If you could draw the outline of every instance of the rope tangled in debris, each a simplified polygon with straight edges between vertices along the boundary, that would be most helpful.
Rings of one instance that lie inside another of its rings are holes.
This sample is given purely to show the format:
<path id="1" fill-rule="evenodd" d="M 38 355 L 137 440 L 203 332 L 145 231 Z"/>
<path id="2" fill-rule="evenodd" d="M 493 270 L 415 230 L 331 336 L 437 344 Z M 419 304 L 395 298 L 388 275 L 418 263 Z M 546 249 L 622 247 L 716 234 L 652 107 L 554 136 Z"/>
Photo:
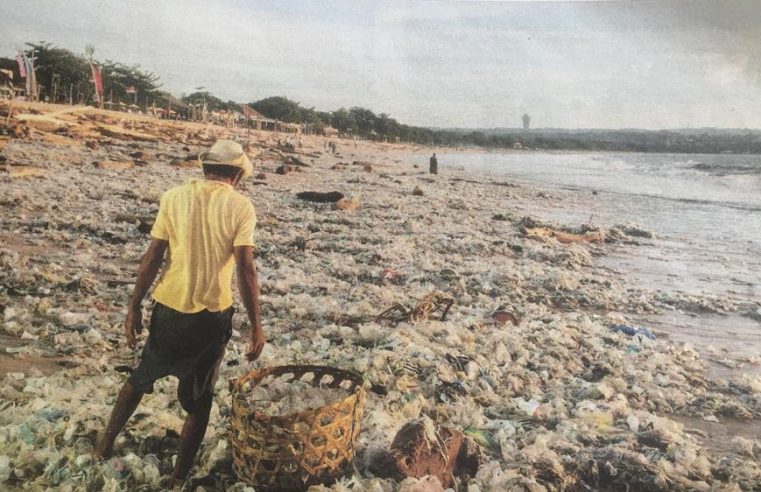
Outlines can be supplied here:
<path id="1" fill-rule="evenodd" d="M 400 303 L 395 303 L 393 306 L 376 316 L 376 322 L 380 323 L 386 320 L 396 324 L 403 322 L 408 322 L 415 323 L 429 319 L 439 312 L 438 319 L 444 321 L 449 311 L 454 303 L 453 297 L 449 294 L 438 291 L 433 291 L 425 296 L 415 307 L 410 309 Z"/>

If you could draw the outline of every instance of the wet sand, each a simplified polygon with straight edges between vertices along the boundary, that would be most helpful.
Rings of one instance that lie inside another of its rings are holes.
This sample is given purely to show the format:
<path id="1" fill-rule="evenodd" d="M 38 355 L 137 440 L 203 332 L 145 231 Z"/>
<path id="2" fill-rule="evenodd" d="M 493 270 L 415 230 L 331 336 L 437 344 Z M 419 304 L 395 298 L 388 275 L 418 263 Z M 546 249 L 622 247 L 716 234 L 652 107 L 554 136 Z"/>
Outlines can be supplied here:
<path id="1" fill-rule="evenodd" d="M 689 343 L 703 355 L 713 375 L 723 378 L 744 373 L 757 374 L 761 371 L 761 317 L 758 279 L 761 274 L 761 257 L 756 244 L 701 240 L 686 236 L 657 237 L 653 239 L 640 239 L 634 244 L 613 245 L 602 255 L 596 257 L 595 267 L 618 276 L 632 289 L 646 291 L 663 301 L 653 313 L 639 313 L 631 319 L 665 336 L 677 343 Z M 556 197 L 555 201 L 537 200 L 532 213 L 527 207 L 526 212 L 548 219 L 571 220 L 588 215 L 593 224 L 600 216 L 600 197 L 582 189 L 562 189 L 552 188 L 546 192 Z"/>

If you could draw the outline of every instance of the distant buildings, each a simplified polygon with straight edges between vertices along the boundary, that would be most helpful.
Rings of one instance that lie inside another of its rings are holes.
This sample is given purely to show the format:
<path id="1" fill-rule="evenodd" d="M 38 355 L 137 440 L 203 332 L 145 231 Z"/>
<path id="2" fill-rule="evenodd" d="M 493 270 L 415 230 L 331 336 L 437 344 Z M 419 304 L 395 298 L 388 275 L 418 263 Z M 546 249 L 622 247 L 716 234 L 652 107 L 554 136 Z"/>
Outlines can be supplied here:
<path id="1" fill-rule="evenodd" d="M 523 127 L 524 130 L 529 130 L 530 128 L 530 124 L 531 118 L 528 114 L 524 114 L 522 117 Z"/>

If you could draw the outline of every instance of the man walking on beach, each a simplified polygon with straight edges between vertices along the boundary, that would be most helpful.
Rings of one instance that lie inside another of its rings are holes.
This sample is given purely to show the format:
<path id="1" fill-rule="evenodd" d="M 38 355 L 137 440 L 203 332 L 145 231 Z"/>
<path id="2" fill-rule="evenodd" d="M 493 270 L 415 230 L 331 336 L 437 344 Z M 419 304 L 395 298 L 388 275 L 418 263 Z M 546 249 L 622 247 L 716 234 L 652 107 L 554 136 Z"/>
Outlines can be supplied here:
<path id="1" fill-rule="evenodd" d="M 436 153 L 432 153 L 434 154 L 430 157 L 429 164 L 429 170 L 430 174 L 438 174 L 438 164 L 437 160 Z"/>
<path id="2" fill-rule="evenodd" d="M 241 179 L 251 174 L 252 165 L 239 143 L 228 140 L 218 140 L 208 153 L 200 156 L 205 179 L 193 179 L 164 193 L 151 234 L 151 241 L 140 265 L 125 323 L 127 344 L 133 349 L 142 327 L 141 303 L 164 263 L 164 267 L 153 296 L 155 303 L 151 316 L 149 333 L 139 364 L 122 387 L 108 424 L 95 450 L 96 456 L 105 457 L 111 455 L 115 439 L 137 407 L 145 393 L 151 393 L 156 380 L 171 375 L 178 378 L 178 400 L 188 414 L 183 427 L 170 487 L 184 480 L 192 465 L 207 427 L 218 368 L 232 331 L 233 300 L 231 286 L 234 262 L 238 280 L 238 287 L 251 324 L 247 353 L 249 361 L 258 358 L 265 343 L 260 314 L 258 281 L 253 256 L 253 239 L 256 217 L 252 202 L 234 189 Z"/>

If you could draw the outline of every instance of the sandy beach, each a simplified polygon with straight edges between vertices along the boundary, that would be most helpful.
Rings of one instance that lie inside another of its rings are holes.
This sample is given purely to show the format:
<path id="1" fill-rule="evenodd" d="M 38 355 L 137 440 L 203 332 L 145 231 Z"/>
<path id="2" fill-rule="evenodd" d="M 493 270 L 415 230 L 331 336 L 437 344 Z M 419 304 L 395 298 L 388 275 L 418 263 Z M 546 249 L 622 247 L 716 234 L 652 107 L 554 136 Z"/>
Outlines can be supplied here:
<path id="1" fill-rule="evenodd" d="M 553 222 L 542 212 L 563 205 L 575 192 L 558 193 L 493 175 L 443 166 L 436 177 L 412 163 L 436 149 L 408 145 L 337 140 L 337 154 L 327 151 L 324 137 L 294 135 L 295 150 L 283 150 L 287 134 L 155 120 L 147 117 L 75 107 L 26 104 L 12 110 L 12 137 L 1 140 L 0 313 L 0 479 L 7 488 L 42 490 L 160 490 L 159 477 L 170 470 L 182 416 L 173 379 L 158 384 L 117 442 L 116 457 L 96 463 L 90 455 L 95 434 L 102 429 L 120 385 L 139 356 L 123 340 L 122 323 L 135 274 L 162 191 L 202 175 L 194 158 L 220 137 L 239 139 L 255 164 L 255 177 L 240 188 L 255 204 L 257 219 L 256 246 L 267 347 L 254 366 L 244 360 L 245 310 L 238 304 L 234 322 L 235 331 L 222 366 L 212 418 L 193 476 L 204 490 L 249 490 L 232 475 L 229 436 L 230 395 L 227 381 L 258 367 L 292 364 L 325 364 L 358 372 L 367 379 L 369 388 L 354 469 L 342 482 L 318 490 L 363 491 L 443 491 L 435 482 L 383 476 L 382 460 L 399 428 L 415 418 L 460 430 L 479 444 L 482 456 L 476 469 L 455 477 L 455 490 L 759 490 L 760 467 L 761 360 L 751 352 L 726 360 L 694 337 L 685 343 L 668 323 L 678 318 L 688 325 L 691 313 L 754 313 L 759 303 L 726 303 L 720 298 L 663 291 L 626 273 L 639 252 L 660 246 L 657 237 L 637 223 L 605 227 Z M 454 302 L 445 319 L 381 318 L 377 315 L 399 304 L 409 310 L 434 291 Z M 339 192 L 360 203 L 354 211 L 298 199 L 297 192 Z M 614 325 L 636 326 L 658 319 L 647 335 L 616 332 Z M 730 371 L 709 370 L 710 361 Z"/>

